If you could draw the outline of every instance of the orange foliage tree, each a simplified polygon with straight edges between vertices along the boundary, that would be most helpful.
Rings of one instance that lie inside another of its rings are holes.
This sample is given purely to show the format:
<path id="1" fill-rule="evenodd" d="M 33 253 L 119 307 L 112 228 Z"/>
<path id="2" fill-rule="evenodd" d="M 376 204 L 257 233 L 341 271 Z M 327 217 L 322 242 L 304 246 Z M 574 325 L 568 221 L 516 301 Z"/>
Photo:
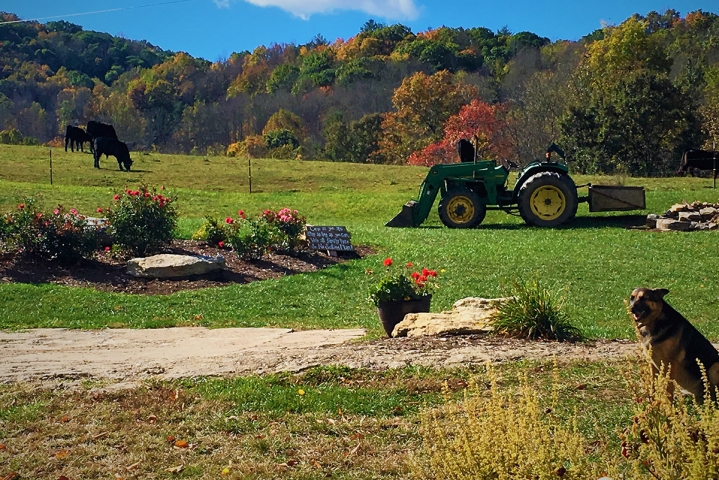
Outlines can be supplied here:
<path id="1" fill-rule="evenodd" d="M 458 113 L 450 117 L 444 125 L 444 138 L 412 153 L 407 161 L 409 165 L 428 166 L 439 164 L 454 163 L 459 159 L 456 150 L 457 142 L 461 139 L 475 139 L 478 158 L 500 158 L 509 156 L 511 147 L 506 136 L 506 122 L 504 118 L 506 111 L 505 107 L 501 105 L 491 105 L 474 98 L 469 104 L 463 106 Z"/>
<path id="2" fill-rule="evenodd" d="M 383 158 L 383 163 L 403 164 L 411 153 L 441 139 L 445 121 L 478 94 L 476 87 L 458 82 L 450 72 L 443 70 L 429 76 L 420 72 L 404 79 L 401 85 L 395 90 L 392 101 L 396 111 L 385 114 L 382 123 L 382 137 L 379 142 L 379 150 L 377 154 Z"/>

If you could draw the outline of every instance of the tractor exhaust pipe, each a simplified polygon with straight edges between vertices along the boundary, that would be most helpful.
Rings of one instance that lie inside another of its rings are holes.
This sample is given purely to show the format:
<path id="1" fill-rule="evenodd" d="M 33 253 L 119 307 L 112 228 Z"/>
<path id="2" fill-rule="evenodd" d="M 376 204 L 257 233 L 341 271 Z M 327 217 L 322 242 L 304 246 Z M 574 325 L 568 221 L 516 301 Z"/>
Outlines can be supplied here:
<path id="1" fill-rule="evenodd" d="M 413 218 L 414 216 L 414 210 L 418 202 L 412 200 L 404 204 L 401 211 L 393 218 L 384 225 L 390 227 L 397 227 L 402 228 L 415 227 Z"/>

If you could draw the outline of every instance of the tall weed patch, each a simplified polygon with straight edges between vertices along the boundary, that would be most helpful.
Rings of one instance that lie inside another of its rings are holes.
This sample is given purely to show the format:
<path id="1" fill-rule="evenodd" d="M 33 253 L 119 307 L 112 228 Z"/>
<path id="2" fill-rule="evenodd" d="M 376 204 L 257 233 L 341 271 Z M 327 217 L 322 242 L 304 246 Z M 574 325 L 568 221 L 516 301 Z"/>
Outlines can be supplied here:
<path id="1" fill-rule="evenodd" d="M 700 405 L 693 396 L 669 395 L 666 388 L 673 382 L 669 378 L 669 371 L 664 370 L 655 378 L 650 368 L 645 368 L 641 376 L 630 382 L 630 390 L 633 394 L 634 414 L 632 426 L 622 430 L 620 437 L 622 441 L 621 454 L 627 461 L 630 478 L 652 478 L 666 480 L 702 480 L 719 478 L 719 408 L 716 403 L 708 400 Z M 705 376 L 705 397 L 709 398 L 709 387 Z"/>
<path id="2" fill-rule="evenodd" d="M 473 380 L 462 401 L 448 400 L 444 406 L 424 412 L 420 430 L 424 441 L 424 456 L 418 460 L 416 474 L 421 479 L 507 479 L 597 479 L 607 472 L 607 468 L 588 448 L 590 443 L 579 431 L 576 424 L 565 425 L 555 415 L 560 380 L 555 377 L 552 397 L 544 402 L 524 374 L 517 388 L 500 387 L 494 369 L 488 364 L 486 378 Z M 489 392 L 483 390 L 484 382 L 489 382 Z"/>
<path id="3" fill-rule="evenodd" d="M 703 480 L 719 478 L 719 406 L 713 400 L 699 404 L 692 396 L 673 395 L 666 393 L 671 381 L 666 370 L 655 376 L 649 364 L 643 360 L 638 368 L 633 363 L 625 370 L 626 404 L 631 405 L 632 423 L 618 425 L 615 431 L 602 430 L 595 424 L 596 439 L 591 440 L 580 431 L 577 424 L 578 412 L 571 416 L 556 414 L 557 407 L 569 403 L 559 395 L 562 390 L 556 365 L 550 394 L 542 396 L 530 380 L 527 372 L 520 374 L 518 387 L 501 386 L 492 366 L 488 364 L 486 377 L 474 377 L 462 400 L 454 400 L 447 393 L 444 406 L 425 409 L 421 415 L 420 433 L 423 439 L 423 447 L 414 464 L 415 477 L 425 479 L 510 479 L 521 478 L 544 479 L 598 479 L 604 477 L 612 479 Z"/>

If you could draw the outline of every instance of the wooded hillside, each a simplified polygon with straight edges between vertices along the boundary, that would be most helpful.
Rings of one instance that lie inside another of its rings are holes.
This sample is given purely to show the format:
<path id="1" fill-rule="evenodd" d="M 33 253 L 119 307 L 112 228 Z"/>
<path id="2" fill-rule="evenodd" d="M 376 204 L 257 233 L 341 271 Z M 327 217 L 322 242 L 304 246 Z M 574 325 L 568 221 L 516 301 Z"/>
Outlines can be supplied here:
<path id="1" fill-rule="evenodd" d="M 0 25 L 0 143 L 47 142 L 63 135 L 66 124 L 85 125 L 90 119 L 114 124 L 120 139 L 137 147 L 162 151 L 362 162 L 427 164 L 458 161 L 454 146 L 458 138 L 478 137 L 481 156 L 524 163 L 541 155 L 551 140 L 561 143 L 578 171 L 654 175 L 676 170 L 681 152 L 688 148 L 709 147 L 719 139 L 719 15 L 698 11 L 685 16 L 670 10 L 634 16 L 620 24 L 592 32 L 578 41 L 550 41 L 530 32 L 491 31 L 485 28 L 442 28 L 415 33 L 402 24 L 386 25 L 369 20 L 355 37 L 330 42 L 319 35 L 303 46 L 290 44 L 259 46 L 251 52 L 233 53 L 228 59 L 214 63 L 182 53 L 168 52 L 143 41 L 133 41 L 87 30 L 65 21 L 47 23 L 25 22 Z M 12 13 L 0 13 L 1 21 L 18 20 Z"/>

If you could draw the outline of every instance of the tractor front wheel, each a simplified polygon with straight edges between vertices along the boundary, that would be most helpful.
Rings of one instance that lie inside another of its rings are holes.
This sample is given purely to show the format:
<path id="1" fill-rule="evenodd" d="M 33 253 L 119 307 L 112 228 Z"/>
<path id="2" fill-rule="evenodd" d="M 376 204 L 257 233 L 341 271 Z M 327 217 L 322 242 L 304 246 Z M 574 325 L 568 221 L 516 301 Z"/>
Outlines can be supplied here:
<path id="1" fill-rule="evenodd" d="M 520 215 L 528 225 L 543 227 L 555 227 L 573 219 L 577 211 L 578 199 L 576 186 L 569 176 L 547 171 L 534 174 L 521 186 L 518 197 L 518 207 Z"/>
<path id="2" fill-rule="evenodd" d="M 441 198 L 438 209 L 439 217 L 444 225 L 451 228 L 473 228 L 479 225 L 483 220 L 486 214 L 486 205 L 474 191 L 465 187 L 452 189 Z"/>

